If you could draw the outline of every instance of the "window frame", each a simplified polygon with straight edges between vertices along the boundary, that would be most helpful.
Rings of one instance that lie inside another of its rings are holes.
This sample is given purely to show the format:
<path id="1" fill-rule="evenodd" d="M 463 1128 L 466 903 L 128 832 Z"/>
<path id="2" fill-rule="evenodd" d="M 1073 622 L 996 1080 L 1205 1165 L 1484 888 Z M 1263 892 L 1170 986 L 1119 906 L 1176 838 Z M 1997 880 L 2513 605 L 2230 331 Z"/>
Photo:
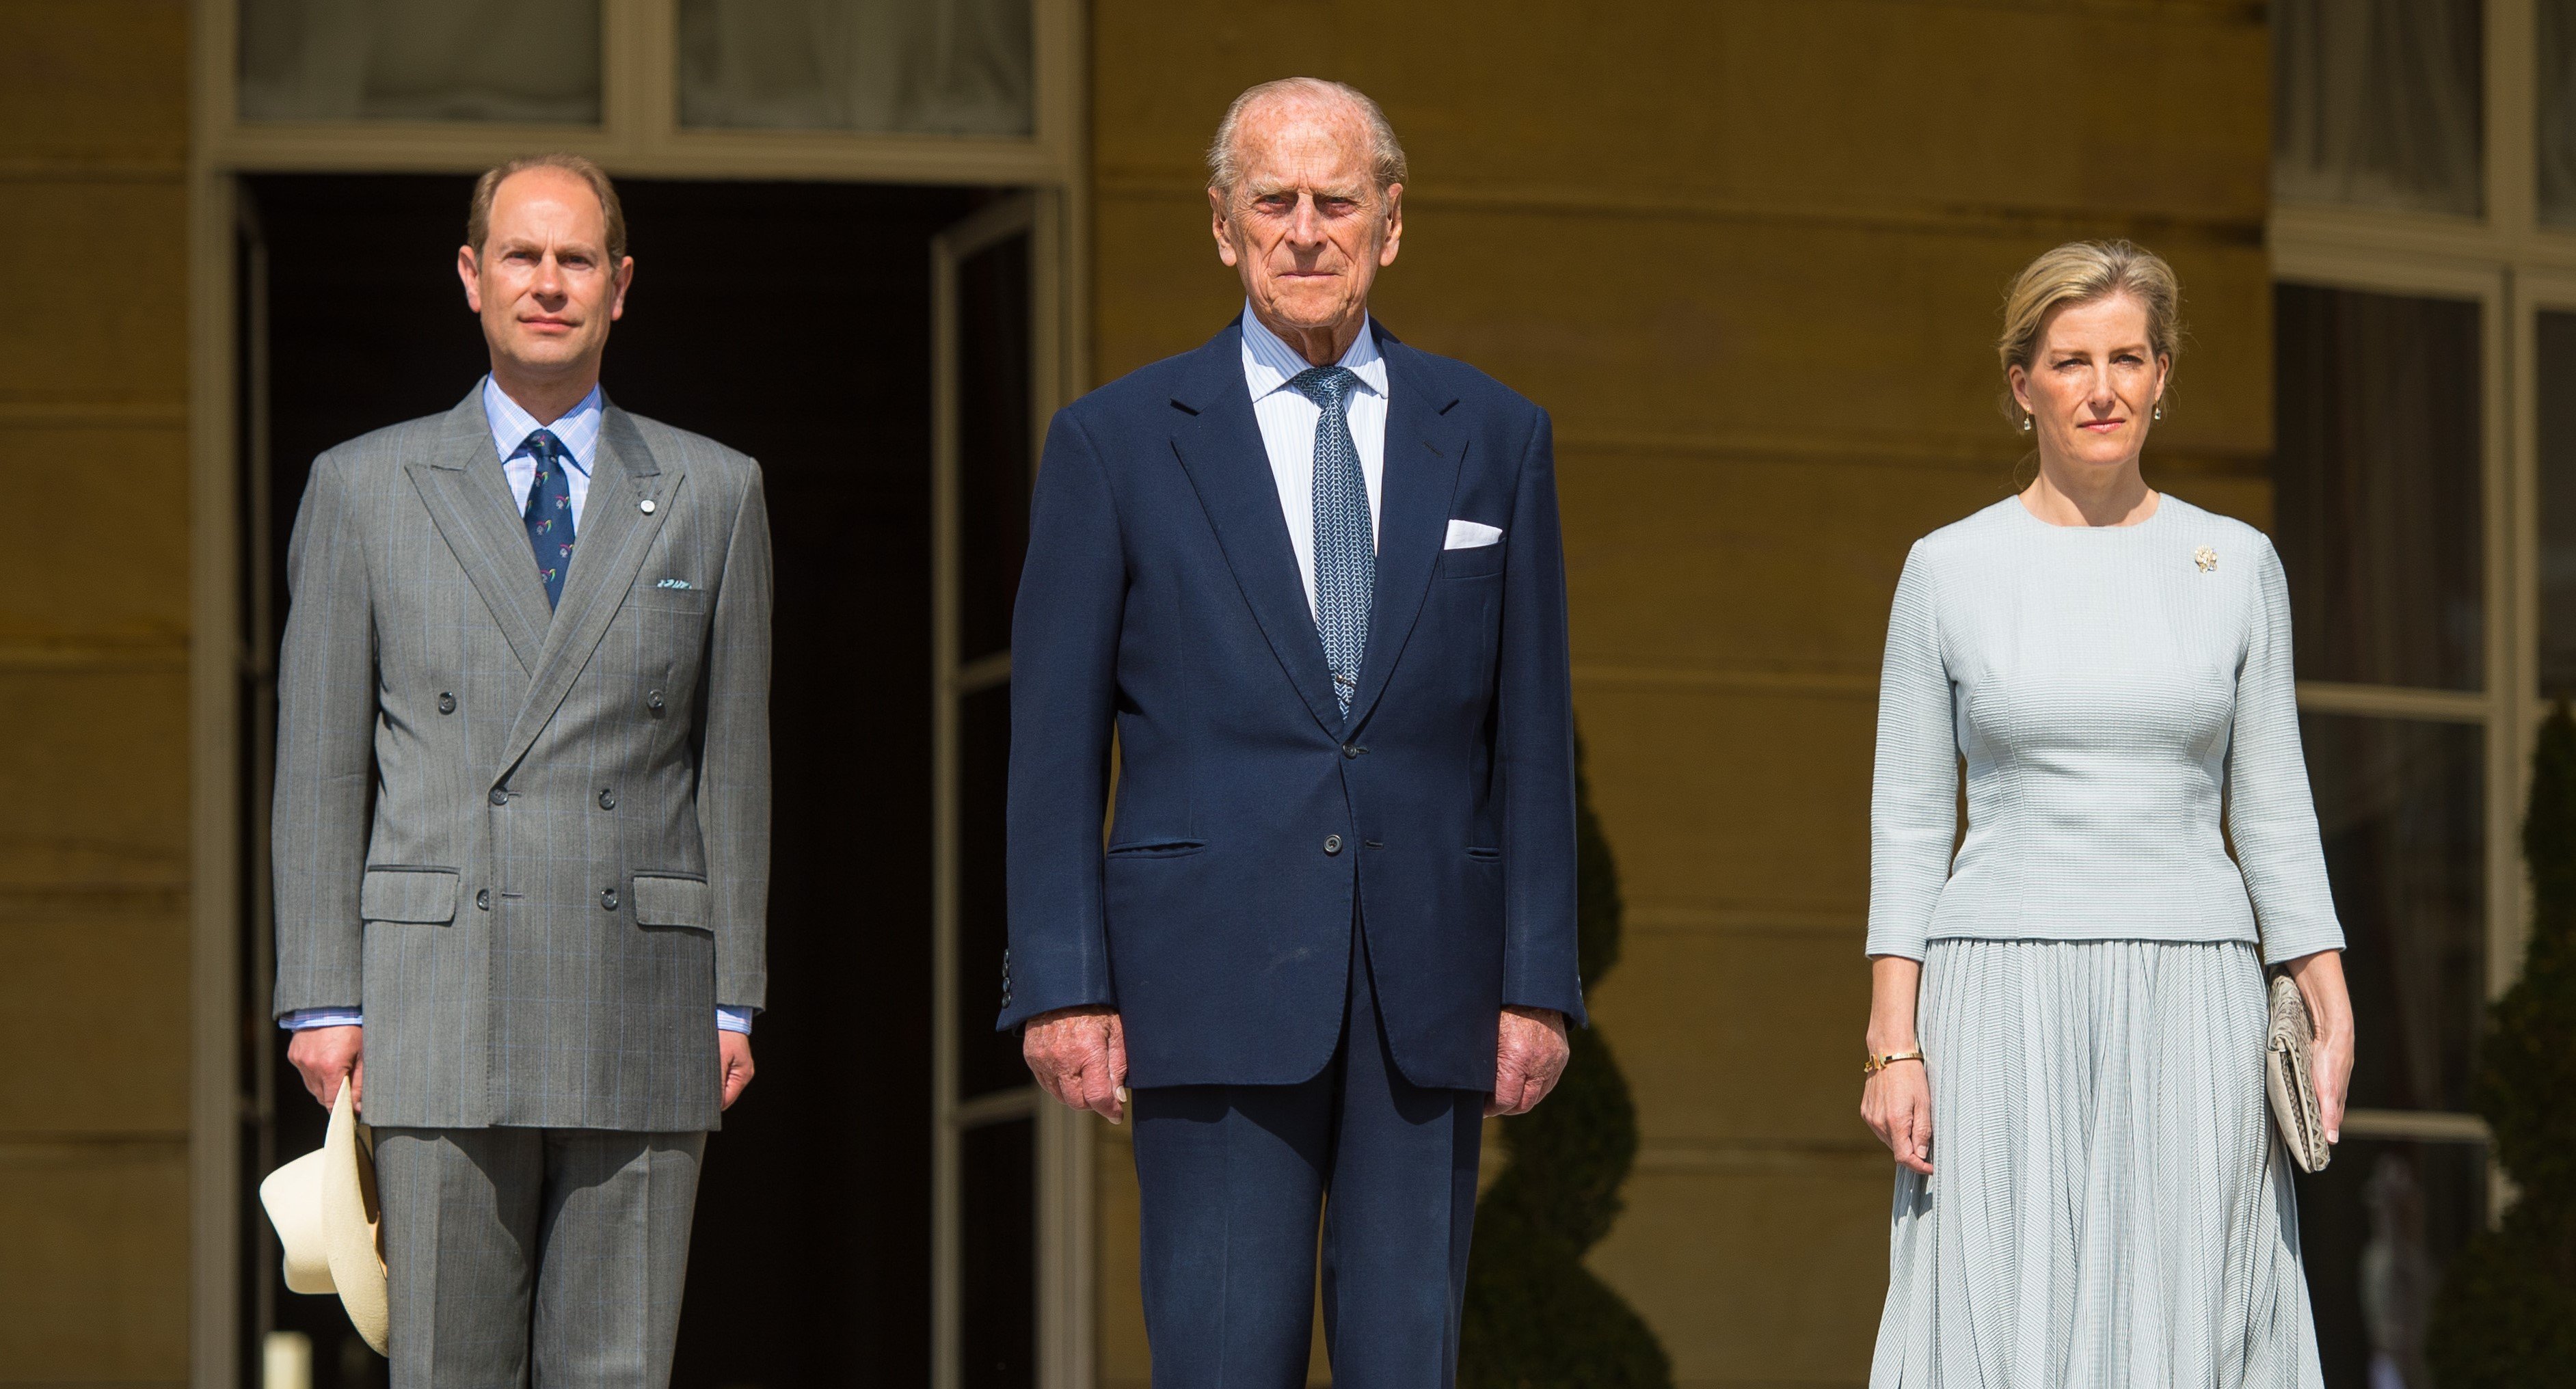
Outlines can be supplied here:
<path id="1" fill-rule="evenodd" d="M 2487 933 L 2486 985 L 2492 999 L 2520 975 L 2530 902 L 2519 833 L 2540 721 L 2548 709 L 2539 692 L 2536 313 L 2546 309 L 2576 312 L 2576 228 L 2548 229 L 2537 220 L 2536 0 L 2486 0 L 2484 19 L 2484 215 L 2469 217 L 2276 203 L 2266 226 L 2275 282 L 2392 294 L 2474 300 L 2481 305 L 2482 506 L 2486 653 L 2484 689 L 2458 692 L 2300 681 L 2301 710 L 2480 724 L 2485 730 Z M 2345 1131 L 2361 1137 L 2484 1144 L 2490 1135 L 2475 1114 L 2424 1110 L 2361 1110 L 2348 1115 Z M 2490 1215 L 2501 1211 L 2511 1193 L 2489 1156 Z"/>
<path id="2" fill-rule="evenodd" d="M 211 163 L 235 171 L 453 172 L 478 170 L 512 155 L 535 150 L 567 150 L 588 155 L 618 175 L 683 179 L 795 179 L 1066 188 L 1078 178 L 1082 159 L 1082 0 L 1032 0 L 1032 133 L 1025 137 L 797 130 L 691 129 L 679 124 L 679 0 L 601 0 L 602 122 L 597 125 L 419 121 L 243 122 L 238 111 L 239 0 L 200 0 L 200 39 L 194 58 L 200 135 Z"/>

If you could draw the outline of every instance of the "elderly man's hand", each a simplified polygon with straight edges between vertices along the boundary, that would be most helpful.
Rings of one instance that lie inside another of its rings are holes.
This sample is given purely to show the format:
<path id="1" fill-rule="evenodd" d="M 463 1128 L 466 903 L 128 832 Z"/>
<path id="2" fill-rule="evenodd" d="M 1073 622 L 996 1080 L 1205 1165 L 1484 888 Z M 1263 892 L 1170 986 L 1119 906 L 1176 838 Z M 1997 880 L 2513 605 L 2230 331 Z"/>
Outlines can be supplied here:
<path id="1" fill-rule="evenodd" d="M 1039 1086 L 1069 1108 L 1097 1112 L 1115 1123 L 1123 1123 L 1127 1061 L 1122 1019 L 1114 1007 L 1088 1006 L 1046 1012 L 1027 1022 L 1023 1037 L 1023 1054 Z"/>
<path id="2" fill-rule="evenodd" d="M 1554 1089 L 1568 1062 L 1570 1051 L 1563 1014 L 1553 1010 L 1513 1006 L 1503 1009 L 1498 1039 L 1496 1080 L 1493 1094 L 1485 1106 L 1485 1115 L 1518 1115 L 1530 1111 Z"/>
<path id="3" fill-rule="evenodd" d="M 325 1108 L 332 1107 L 344 1076 L 351 1080 L 353 1108 L 363 1103 L 363 1028 L 359 1026 L 326 1026 L 295 1031 L 286 1055 L 303 1080 L 309 1093 Z"/>

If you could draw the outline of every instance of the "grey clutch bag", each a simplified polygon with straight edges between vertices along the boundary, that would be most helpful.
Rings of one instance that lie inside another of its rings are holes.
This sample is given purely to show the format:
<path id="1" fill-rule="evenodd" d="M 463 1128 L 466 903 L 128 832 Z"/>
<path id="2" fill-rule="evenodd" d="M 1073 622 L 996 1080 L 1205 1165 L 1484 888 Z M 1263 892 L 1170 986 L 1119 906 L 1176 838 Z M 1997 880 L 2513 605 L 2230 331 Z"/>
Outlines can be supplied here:
<path id="1" fill-rule="evenodd" d="M 2285 975 L 2275 975 L 2269 984 L 2269 1030 L 2265 1077 L 2270 1111 L 2283 1141 L 2295 1163 L 2307 1173 L 2324 1171 L 2331 1159 L 2311 1069 L 2314 1034 L 2310 1013 L 2294 982 Z"/>

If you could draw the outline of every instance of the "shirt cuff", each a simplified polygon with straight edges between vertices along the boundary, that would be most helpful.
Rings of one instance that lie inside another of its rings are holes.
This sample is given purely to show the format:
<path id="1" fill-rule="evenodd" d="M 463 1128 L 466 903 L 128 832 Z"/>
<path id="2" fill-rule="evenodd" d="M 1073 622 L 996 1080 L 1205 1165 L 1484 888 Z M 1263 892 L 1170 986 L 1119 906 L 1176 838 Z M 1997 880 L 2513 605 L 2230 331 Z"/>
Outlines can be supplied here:
<path id="1" fill-rule="evenodd" d="M 279 1025 L 285 1030 L 298 1031 L 323 1027 L 346 1026 L 363 1026 L 363 1010 L 341 1007 L 321 1007 L 293 1010 L 280 1019 Z"/>
<path id="2" fill-rule="evenodd" d="M 751 1034 L 753 1017 L 757 1009 L 741 1006 L 718 1005 L 716 1009 L 717 1026 L 719 1030 L 746 1035 Z"/>

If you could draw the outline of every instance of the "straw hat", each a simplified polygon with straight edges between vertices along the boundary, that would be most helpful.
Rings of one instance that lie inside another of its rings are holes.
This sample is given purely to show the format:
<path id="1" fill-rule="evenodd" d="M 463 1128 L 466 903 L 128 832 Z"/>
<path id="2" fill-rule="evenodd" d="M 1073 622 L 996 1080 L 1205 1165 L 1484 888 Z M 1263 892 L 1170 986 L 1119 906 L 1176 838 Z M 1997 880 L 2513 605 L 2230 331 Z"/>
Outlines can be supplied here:
<path id="1" fill-rule="evenodd" d="M 261 1183 L 260 1196 L 284 1248 L 283 1273 L 290 1291 L 308 1294 L 337 1293 L 355 1329 L 378 1354 L 386 1353 L 388 1326 L 387 1275 L 380 1248 L 380 1217 L 370 1131 L 354 1118 L 351 1085 L 344 1079 L 334 1103 L 323 1146 L 280 1167 Z"/>

